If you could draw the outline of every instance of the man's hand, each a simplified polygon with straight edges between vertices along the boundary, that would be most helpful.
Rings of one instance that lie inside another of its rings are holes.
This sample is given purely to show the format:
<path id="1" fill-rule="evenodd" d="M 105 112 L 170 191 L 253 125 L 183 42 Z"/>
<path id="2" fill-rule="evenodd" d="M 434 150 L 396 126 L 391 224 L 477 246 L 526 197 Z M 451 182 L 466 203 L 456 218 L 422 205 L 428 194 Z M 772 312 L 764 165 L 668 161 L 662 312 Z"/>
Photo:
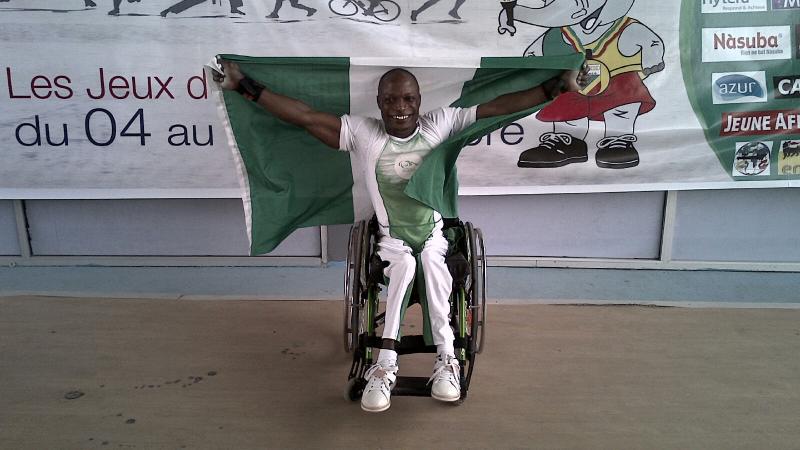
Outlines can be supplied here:
<path id="1" fill-rule="evenodd" d="M 580 70 L 565 70 L 558 76 L 543 83 L 542 87 L 549 98 L 553 98 L 564 92 L 577 92 L 584 88 L 588 83 L 588 67 L 585 63 Z"/>
<path id="2" fill-rule="evenodd" d="M 241 82 L 246 78 L 237 63 L 218 58 L 222 73 L 214 71 L 213 79 L 225 90 L 239 90 L 243 97 L 253 101 L 277 118 L 286 122 L 303 128 L 316 138 L 326 145 L 334 149 L 339 149 L 341 122 L 339 116 L 315 110 L 299 100 L 276 93 L 261 85 L 255 80 L 248 80 L 251 88 L 256 87 L 257 93 L 252 93 L 253 89 L 247 89 L 248 81 L 241 86 Z"/>
<path id="3" fill-rule="evenodd" d="M 562 83 L 561 92 L 574 92 L 579 91 L 585 87 L 588 83 L 588 67 L 585 63 L 580 70 L 570 70 L 562 72 L 561 77 Z"/>
<path id="4" fill-rule="evenodd" d="M 239 81 L 244 77 L 237 63 L 221 60 L 220 62 L 223 72 L 221 75 L 215 72 L 214 77 L 214 81 L 220 83 L 220 88 L 227 90 L 236 90 L 239 86 Z"/>

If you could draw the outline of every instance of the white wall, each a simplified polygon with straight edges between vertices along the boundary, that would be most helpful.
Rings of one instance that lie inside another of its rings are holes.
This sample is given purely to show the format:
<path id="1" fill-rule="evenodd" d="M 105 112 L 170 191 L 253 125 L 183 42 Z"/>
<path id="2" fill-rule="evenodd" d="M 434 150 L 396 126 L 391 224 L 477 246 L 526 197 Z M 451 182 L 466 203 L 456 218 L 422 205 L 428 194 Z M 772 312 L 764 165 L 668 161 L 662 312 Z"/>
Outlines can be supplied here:
<path id="1" fill-rule="evenodd" d="M 800 262 L 800 236 L 797 232 L 800 227 L 800 189 L 756 189 L 744 191 L 737 190 L 717 191 L 687 191 L 678 193 L 678 209 L 676 217 L 675 238 L 673 245 L 673 259 L 700 260 L 794 262 Z"/>
<path id="2" fill-rule="evenodd" d="M 664 201 L 664 192 L 630 192 L 589 194 L 468 197 L 461 200 L 459 213 L 462 219 L 472 222 L 484 231 L 488 254 L 496 256 L 527 256 L 655 259 L 659 257 Z"/>
<path id="3" fill-rule="evenodd" d="M 209 257 L 247 257 L 247 247 L 241 203 L 236 199 L 171 199 L 167 200 L 30 200 L 24 202 L 33 257 L 92 256 Z M 661 256 L 666 193 L 661 192 L 616 193 L 462 197 L 460 218 L 473 222 L 485 232 L 488 256 L 511 257 L 594 258 L 600 268 L 605 260 L 657 261 Z M 795 232 L 800 221 L 800 189 L 739 189 L 727 190 L 678 192 L 671 249 L 671 260 L 771 263 L 800 263 L 800 238 Z M 319 227 L 297 231 L 269 256 L 322 257 Z M 13 202 L 4 199 L 0 204 L 0 256 L 20 255 Z M 328 230 L 327 254 L 331 260 L 344 260 L 349 226 L 331 226 Z M 15 261 L 24 264 L 27 258 L 17 257 Z"/>
<path id="4" fill-rule="evenodd" d="M 16 221 L 14 211 L 13 202 L 9 200 L 0 200 L 0 255 L 21 255 L 18 241 Z"/>
<path id="5" fill-rule="evenodd" d="M 249 251 L 241 202 L 234 199 L 168 199 L 164 200 L 35 200 L 26 202 L 32 255 L 48 256 L 247 256 Z M 320 235 L 318 227 L 296 231 L 273 252 L 272 256 L 320 256 Z"/>

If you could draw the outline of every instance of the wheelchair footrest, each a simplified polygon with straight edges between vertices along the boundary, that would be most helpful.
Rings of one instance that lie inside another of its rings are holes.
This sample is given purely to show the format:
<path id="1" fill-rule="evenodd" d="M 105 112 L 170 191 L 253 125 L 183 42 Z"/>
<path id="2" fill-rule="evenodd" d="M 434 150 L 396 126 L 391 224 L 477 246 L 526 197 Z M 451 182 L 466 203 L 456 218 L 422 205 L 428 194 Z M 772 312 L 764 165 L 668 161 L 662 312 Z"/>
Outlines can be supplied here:
<path id="1" fill-rule="evenodd" d="M 400 341 L 396 343 L 395 350 L 399 355 L 419 353 L 437 353 L 437 349 L 435 345 L 426 345 L 423 335 L 408 335 L 402 336 Z M 378 336 L 366 336 L 365 342 L 366 347 L 377 348 L 381 348 L 382 344 L 382 338 Z M 458 349 L 467 347 L 465 338 L 455 337 L 454 342 L 454 347 Z"/>
<path id="2" fill-rule="evenodd" d="M 428 378 L 424 377 L 410 377 L 398 376 L 395 385 L 392 389 L 392 396 L 431 396 L 431 387 L 428 383 Z"/>

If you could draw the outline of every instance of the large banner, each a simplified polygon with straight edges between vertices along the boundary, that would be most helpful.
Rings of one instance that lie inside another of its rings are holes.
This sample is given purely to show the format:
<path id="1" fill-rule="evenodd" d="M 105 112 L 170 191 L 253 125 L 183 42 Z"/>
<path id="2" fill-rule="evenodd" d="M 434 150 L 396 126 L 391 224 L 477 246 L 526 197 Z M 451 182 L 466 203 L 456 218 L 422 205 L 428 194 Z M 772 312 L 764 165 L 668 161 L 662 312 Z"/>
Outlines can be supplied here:
<path id="1" fill-rule="evenodd" d="M 239 197 L 236 167 L 202 68 L 217 53 L 232 53 L 259 56 L 309 56 L 375 58 L 375 66 L 452 67 L 487 56 L 552 56 L 579 52 L 585 54 L 592 80 L 586 90 L 470 143 L 458 160 L 461 194 L 492 194 L 800 186 L 800 0 L 710 0 L 646 2 L 642 0 L 181 0 L 0 0 L 0 198 L 144 198 Z M 423 92 L 423 110 L 442 106 L 427 103 Z M 378 116 L 377 107 L 362 113 Z"/>

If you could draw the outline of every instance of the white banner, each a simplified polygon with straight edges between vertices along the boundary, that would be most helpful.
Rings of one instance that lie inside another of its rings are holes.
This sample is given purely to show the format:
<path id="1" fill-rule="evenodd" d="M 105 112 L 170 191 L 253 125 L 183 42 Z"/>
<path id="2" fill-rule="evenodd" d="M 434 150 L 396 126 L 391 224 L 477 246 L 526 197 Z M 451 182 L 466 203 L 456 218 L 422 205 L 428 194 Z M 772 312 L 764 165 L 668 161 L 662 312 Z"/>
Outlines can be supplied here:
<path id="1" fill-rule="evenodd" d="M 778 0 L 751 2 L 752 8 L 726 10 L 712 1 L 686 2 L 693 15 L 682 14 L 680 1 L 552 1 L 519 0 L 516 4 L 492 0 L 144 0 L 0 0 L 0 38 L 3 60 L 0 70 L 0 198 L 146 198 L 239 197 L 234 165 L 204 79 L 202 65 L 219 52 L 258 56 L 339 56 L 380 58 L 400 67 L 404 61 L 471 60 L 485 56 L 527 56 L 563 51 L 562 47 L 586 53 L 597 80 L 597 91 L 586 95 L 588 113 L 579 118 L 560 116 L 543 121 L 530 117 L 492 133 L 463 152 L 458 167 L 463 194 L 490 194 L 715 188 L 750 185 L 789 186 L 796 177 L 779 167 L 763 170 L 764 161 L 745 167 L 761 148 L 769 148 L 766 165 L 777 166 L 792 158 L 797 129 L 784 130 L 762 147 L 735 135 L 723 150 L 713 148 L 712 124 L 702 123 L 687 94 L 679 30 L 692 18 L 694 44 L 684 49 L 704 61 L 726 60 L 740 46 L 765 44 L 765 52 L 751 59 L 777 60 L 766 50 L 779 48 L 787 68 L 780 73 L 755 66 L 719 66 L 713 82 L 738 73 L 764 84 L 761 94 L 733 106 L 765 105 L 759 99 L 773 100 L 771 78 L 781 75 L 786 98 L 798 97 L 791 87 L 796 63 L 798 7 Z M 541 167 L 536 158 L 558 139 L 585 146 L 585 161 Z M 617 81 L 632 73 L 650 96 L 618 100 L 619 94 L 594 96 L 623 86 Z M 711 75 L 703 81 L 709 95 L 698 101 L 735 110 L 726 100 L 732 93 L 713 91 Z M 731 27 L 717 26 L 698 30 L 697 17 L 727 17 Z M 620 147 L 629 157 L 619 165 L 607 155 Z M 735 24 L 749 14 L 755 34 Z M 789 101 L 768 110 L 793 110 Z M 423 110 L 442 106 L 426 103 L 423 91 Z M 771 16 L 759 27 L 758 14 Z M 715 41 L 734 48 L 713 49 Z M 713 111 L 718 128 L 723 115 Z"/>

